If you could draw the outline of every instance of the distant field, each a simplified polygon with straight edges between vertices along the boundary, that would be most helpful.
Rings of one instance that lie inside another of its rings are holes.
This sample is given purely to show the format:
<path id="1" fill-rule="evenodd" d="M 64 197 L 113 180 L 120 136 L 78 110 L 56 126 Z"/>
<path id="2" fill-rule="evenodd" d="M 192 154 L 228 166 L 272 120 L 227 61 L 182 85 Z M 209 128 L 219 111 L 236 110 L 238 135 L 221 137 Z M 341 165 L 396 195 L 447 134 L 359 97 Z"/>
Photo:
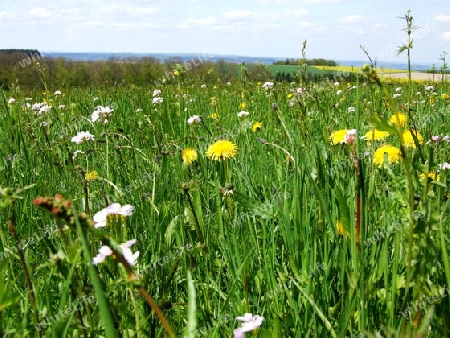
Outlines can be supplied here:
<path id="1" fill-rule="evenodd" d="M 357 73 L 361 73 L 361 68 L 358 66 L 334 66 L 336 67 L 328 66 L 308 66 L 308 74 L 324 74 L 346 72 Z M 292 73 L 298 73 L 298 65 L 270 65 L 271 73 L 275 76 L 277 72 Z M 385 69 L 379 68 L 377 72 L 381 75 L 388 74 L 402 74 L 407 73 L 407 70 L 395 69 Z"/>
<path id="2" fill-rule="evenodd" d="M 314 68 L 319 69 L 325 71 L 344 72 L 348 72 L 361 73 L 361 68 L 356 66 L 337 66 L 333 67 L 329 66 L 312 66 L 309 68 Z M 390 74 L 393 73 L 405 73 L 409 72 L 407 70 L 395 69 L 388 69 L 378 68 L 378 73 Z"/>

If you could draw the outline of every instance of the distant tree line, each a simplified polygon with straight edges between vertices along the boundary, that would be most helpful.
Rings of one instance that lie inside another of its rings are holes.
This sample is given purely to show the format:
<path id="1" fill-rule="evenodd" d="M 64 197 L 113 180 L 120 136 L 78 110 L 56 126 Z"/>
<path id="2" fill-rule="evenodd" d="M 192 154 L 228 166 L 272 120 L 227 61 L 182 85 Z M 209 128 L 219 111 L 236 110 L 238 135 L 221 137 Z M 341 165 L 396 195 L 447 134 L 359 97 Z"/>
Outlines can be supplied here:
<path id="1" fill-rule="evenodd" d="M 0 50 L 0 86 L 7 90 L 12 84 L 19 85 L 23 88 L 44 89 L 43 78 L 49 88 L 89 87 L 123 85 L 160 85 L 175 81 L 212 83 L 233 81 L 238 79 L 244 81 L 268 81 L 272 80 L 292 82 L 297 80 L 297 75 L 293 73 L 279 73 L 273 76 L 270 71 L 270 66 L 262 64 L 239 64 L 222 60 L 213 61 L 209 60 L 207 55 L 200 55 L 187 61 L 177 57 L 169 58 L 162 61 L 154 57 L 143 57 L 111 58 L 106 61 L 79 61 L 43 56 L 36 50 L 11 50 Z M 321 76 L 311 75 L 305 79 L 309 81 L 321 81 Z"/>
<path id="2" fill-rule="evenodd" d="M 315 73 L 307 73 L 304 79 L 307 83 L 312 82 L 318 82 L 326 80 L 333 81 L 342 81 L 342 74 L 340 75 L 333 72 L 327 72 L 319 74 Z M 285 72 L 276 72 L 274 80 L 277 82 L 296 82 L 298 79 L 298 74 L 295 72 Z M 358 80 L 363 81 L 362 75 L 357 73 L 349 73 L 344 76 L 346 82 L 355 82 Z"/>
<path id="3" fill-rule="evenodd" d="M 29 56 L 36 55 L 40 57 L 41 57 L 41 55 L 39 51 L 35 49 L 0 49 L 0 54 L 7 54 L 22 53 L 26 54 Z"/>
<path id="4" fill-rule="evenodd" d="M 306 60 L 306 64 L 313 66 L 336 66 L 339 64 L 333 60 L 329 60 L 321 58 L 314 58 L 312 59 L 308 59 Z M 284 60 L 274 62 L 273 64 L 278 65 L 297 65 L 302 60 L 298 59 L 296 59 L 290 58 L 292 59 L 287 58 L 287 59 L 283 61 Z"/>
<path id="5" fill-rule="evenodd" d="M 295 72 L 289 73 L 291 72 L 285 72 L 281 71 L 283 72 L 277 72 L 275 75 L 275 81 L 280 82 L 291 82 L 296 80 L 297 79 L 297 75 Z"/>
<path id="6" fill-rule="evenodd" d="M 0 52 L 0 86 L 6 89 L 14 83 L 25 88 L 43 88 L 41 79 L 44 76 L 48 86 L 52 88 L 59 88 L 97 86 L 124 84 L 144 85 L 149 84 L 160 85 L 172 81 L 181 79 L 187 81 L 200 79 L 206 83 L 217 81 L 218 77 L 222 81 L 228 81 L 239 76 L 239 64 L 231 63 L 220 60 L 213 62 L 202 56 L 192 58 L 188 61 L 184 61 L 180 58 L 173 58 L 167 59 L 162 62 L 158 59 L 153 57 L 147 57 L 137 58 L 133 57 L 121 58 L 111 58 L 106 61 L 76 61 L 63 58 L 42 57 L 37 53 L 20 50 L 13 52 Z"/>

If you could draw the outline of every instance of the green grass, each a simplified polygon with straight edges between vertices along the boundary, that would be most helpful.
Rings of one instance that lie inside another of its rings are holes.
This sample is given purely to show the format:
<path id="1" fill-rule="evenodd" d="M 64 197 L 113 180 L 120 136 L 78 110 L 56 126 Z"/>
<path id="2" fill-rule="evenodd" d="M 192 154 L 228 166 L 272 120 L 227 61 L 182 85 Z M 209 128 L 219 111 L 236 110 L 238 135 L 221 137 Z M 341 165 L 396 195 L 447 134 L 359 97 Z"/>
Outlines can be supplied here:
<path id="1" fill-rule="evenodd" d="M 269 65 L 272 75 L 274 75 L 278 72 L 291 73 L 297 74 L 299 70 L 298 66 L 296 65 Z M 332 71 L 325 71 L 316 67 L 310 65 L 307 69 L 307 73 L 311 75 L 316 75 L 333 74 L 336 72 Z"/>
<path id="2" fill-rule="evenodd" d="M 404 83 L 401 97 L 385 105 L 396 91 L 394 86 L 381 90 L 375 85 L 349 84 L 343 78 L 340 84 L 277 84 L 268 92 L 254 82 L 202 86 L 202 82 L 173 81 L 160 87 L 163 104 L 152 104 L 153 87 L 80 88 L 63 91 L 63 96 L 52 96 L 57 87 L 43 92 L 5 92 L 0 114 L 1 142 L 1 225 L 0 328 L 5 336 L 83 337 L 87 336 L 162 337 L 172 330 L 178 337 L 189 331 L 208 337 L 229 337 L 240 324 L 234 318 L 248 312 L 265 317 L 256 337 L 342 337 L 354 335 L 412 336 L 425 327 L 429 337 L 444 337 L 449 330 L 450 297 L 441 292 L 450 284 L 448 257 L 450 223 L 448 209 L 448 172 L 442 169 L 439 182 L 420 179 L 419 174 L 437 171 L 439 163 L 448 161 L 448 143 L 426 144 L 432 135 L 448 135 L 449 100 L 440 96 L 448 91 L 447 83 L 435 84 L 436 95 L 417 84 L 411 92 L 421 91 L 407 117 L 425 140 L 415 148 L 405 147 L 405 159 L 380 168 L 372 161 L 375 150 L 386 142 L 400 148 L 399 131 L 386 121 L 408 101 Z M 330 135 L 335 130 L 356 128 L 362 135 L 372 128 L 371 123 L 392 133 L 383 141 L 357 140 L 354 146 L 330 143 Z M 135 206 L 132 216 L 109 218 L 107 228 L 93 229 L 92 215 L 114 202 Z M 239 148 L 237 156 L 220 163 L 207 157 L 206 151 L 218 138 L 232 141 Z M 60 194 L 72 204 L 56 204 L 57 217 L 33 204 L 35 197 Z M 124 260 L 117 245 L 136 238 L 131 250 L 140 252 L 137 266 L 129 266 Z M 91 115 L 97 105 L 114 107 L 108 125 L 90 121 Z M 116 259 L 107 256 L 104 264 L 89 264 L 103 244 L 116 250 Z M 21 105 L 45 101 L 53 105 L 51 111 L 39 115 Z M 190 146 L 198 152 L 198 159 L 189 166 L 182 163 L 181 151 Z M 80 131 L 90 131 L 95 139 L 78 145 L 70 140 Z M 193 115 L 201 115 L 203 123 L 189 126 L 186 120 Z M 243 102 L 250 116 L 237 118 Z M 98 179 L 86 181 L 85 173 L 97 171 Z M 412 238 L 411 264 L 408 259 L 408 239 Z M 251 126 L 261 121 L 261 131 L 253 132 Z M 359 243 L 355 229 L 358 224 L 362 227 Z M 303 95 L 290 95 L 303 85 Z M 360 203 L 359 218 L 355 217 L 358 195 Z M 351 155 L 359 160 L 356 172 Z M 342 221 L 342 234 L 335 226 Z M 348 107 L 356 107 L 356 112 L 348 113 Z M 17 103 L 6 103 L 11 96 Z M 414 205 L 408 204 L 412 193 Z"/>

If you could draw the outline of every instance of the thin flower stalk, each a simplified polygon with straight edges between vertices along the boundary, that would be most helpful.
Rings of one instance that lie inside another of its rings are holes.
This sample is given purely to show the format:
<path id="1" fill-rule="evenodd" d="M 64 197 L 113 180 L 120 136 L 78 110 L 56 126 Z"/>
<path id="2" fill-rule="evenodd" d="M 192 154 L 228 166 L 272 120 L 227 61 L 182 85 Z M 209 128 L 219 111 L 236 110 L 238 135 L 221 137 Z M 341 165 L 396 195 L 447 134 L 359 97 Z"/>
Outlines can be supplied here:
<path id="1" fill-rule="evenodd" d="M 22 266 L 24 273 L 25 280 L 27 285 L 30 302 L 33 310 L 35 323 L 38 324 L 39 322 L 39 316 L 36 305 L 36 297 L 33 286 L 29 271 L 25 260 L 25 256 L 18 237 L 16 229 L 14 225 L 13 219 L 8 219 L 7 224 L 8 228 L 14 239 L 17 249 L 19 257 L 20 262 Z M 40 330 L 37 330 L 37 336 L 41 338 L 41 334 Z M 14 201 L 13 203 L 13 209 L 14 207 Z"/>

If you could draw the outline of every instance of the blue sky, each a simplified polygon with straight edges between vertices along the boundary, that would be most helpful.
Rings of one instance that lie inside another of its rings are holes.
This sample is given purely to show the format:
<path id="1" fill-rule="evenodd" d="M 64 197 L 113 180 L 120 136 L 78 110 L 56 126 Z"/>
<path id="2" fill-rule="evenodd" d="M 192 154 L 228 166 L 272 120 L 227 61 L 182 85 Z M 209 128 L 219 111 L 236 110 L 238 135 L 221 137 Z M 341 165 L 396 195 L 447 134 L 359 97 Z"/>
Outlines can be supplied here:
<path id="1" fill-rule="evenodd" d="M 380 0 L 242 0 L 86 0 L 0 0 L 0 48 L 35 48 L 43 52 L 55 51 L 66 52 L 202 53 L 252 56 L 301 57 L 302 40 L 308 39 L 306 53 L 308 58 L 320 57 L 337 60 L 365 60 L 359 45 L 364 46 L 373 58 L 382 61 L 405 61 L 406 55 L 396 56 L 397 46 L 405 43 L 404 20 L 397 18 L 404 16 L 407 10 L 411 10 L 417 30 L 412 55 L 413 62 L 441 63 L 439 59 L 443 51 L 450 52 L 450 10 L 447 0 L 414 0 L 410 1 Z"/>

